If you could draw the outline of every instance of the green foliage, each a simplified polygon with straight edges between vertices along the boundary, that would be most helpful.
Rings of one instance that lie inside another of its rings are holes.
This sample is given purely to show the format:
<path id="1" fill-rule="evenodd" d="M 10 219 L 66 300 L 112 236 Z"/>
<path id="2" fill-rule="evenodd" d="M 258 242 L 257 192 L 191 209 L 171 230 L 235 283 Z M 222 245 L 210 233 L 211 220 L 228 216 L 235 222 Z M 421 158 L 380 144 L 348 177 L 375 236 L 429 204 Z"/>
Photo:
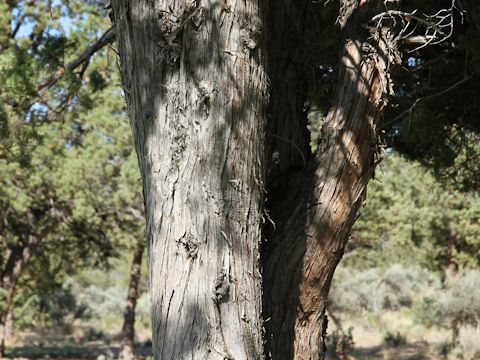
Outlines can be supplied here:
<path id="1" fill-rule="evenodd" d="M 78 318 L 83 321 L 88 321 L 95 329 L 100 330 L 110 335 L 115 335 L 120 331 L 122 323 L 122 316 L 125 304 L 127 286 L 129 281 L 128 274 L 125 270 L 130 265 L 128 259 L 124 257 L 113 260 L 113 265 L 110 270 L 106 272 L 98 269 L 87 269 L 68 279 L 67 283 L 71 286 L 71 291 L 79 306 L 85 310 L 82 313 Z M 141 281 L 139 290 L 140 296 L 137 303 L 136 312 L 136 317 L 137 329 L 148 329 L 150 326 L 150 303 L 147 290 L 146 276 L 144 276 Z M 145 275 L 146 269 L 142 269 Z"/>
<path id="2" fill-rule="evenodd" d="M 412 314 L 415 320 L 415 323 L 423 325 L 429 328 L 439 324 L 438 312 L 436 310 L 434 306 L 435 300 L 428 296 L 424 296 L 424 297 L 415 302 L 412 307 Z"/>
<path id="3" fill-rule="evenodd" d="M 383 339 L 387 346 L 394 347 L 399 347 L 405 345 L 407 342 L 405 336 L 404 336 L 399 332 L 398 331 L 394 333 L 387 331 Z"/>
<path id="4" fill-rule="evenodd" d="M 384 266 L 392 261 L 407 264 L 418 263 L 436 271 L 444 270 L 452 264 L 459 267 L 474 268 L 478 266 L 480 258 L 480 198 L 476 193 L 464 194 L 450 187 L 438 183 L 433 176 L 420 165 L 409 161 L 393 153 L 385 161 L 369 186 L 366 205 L 361 211 L 361 215 L 354 226 L 348 250 L 354 252 L 356 256 L 346 255 L 347 264 L 363 268 L 374 266 Z"/>
<path id="5" fill-rule="evenodd" d="M 91 266 L 107 267 L 111 258 L 117 256 L 121 249 L 130 249 L 143 234 L 142 205 L 138 168 L 121 90 L 114 52 L 107 49 L 102 50 L 89 59 L 88 64 L 73 71 L 66 71 L 58 82 L 43 89 L 38 85 L 73 60 L 111 25 L 106 15 L 105 2 L 63 2 L 37 1 L 33 2 L 6 2 L 0 16 L 0 34 L 10 34 L 5 38 L 0 35 L 0 173 L 4 175 L 0 179 L 0 275 L 10 271 L 8 259 L 28 248 L 32 253 L 16 286 L 15 313 L 19 325 L 46 324 L 61 320 L 70 321 L 85 311 L 72 295 L 72 289 L 64 284 L 65 280 L 79 270 Z M 32 237 L 38 239 L 34 244 L 29 242 Z M 4 305 L 4 301 L 0 301 L 0 311 Z"/>
<path id="6" fill-rule="evenodd" d="M 386 114 L 383 126 L 388 144 L 412 159 L 416 159 L 434 170 L 434 174 L 445 183 L 451 184 L 463 191 L 479 189 L 480 154 L 479 141 L 480 122 L 478 116 L 480 109 L 479 83 L 480 69 L 480 48 L 477 40 L 480 36 L 480 9 L 476 0 L 462 0 L 458 10 L 464 11 L 462 16 L 459 11 L 455 13 L 454 31 L 449 40 L 435 46 L 429 46 L 405 56 L 403 66 L 396 68 L 393 74 L 396 94 L 391 100 L 391 105 Z M 419 12 L 434 13 L 441 8 L 449 8 L 451 2 L 447 0 L 414 2 L 410 4 L 414 9 L 420 7 Z"/>

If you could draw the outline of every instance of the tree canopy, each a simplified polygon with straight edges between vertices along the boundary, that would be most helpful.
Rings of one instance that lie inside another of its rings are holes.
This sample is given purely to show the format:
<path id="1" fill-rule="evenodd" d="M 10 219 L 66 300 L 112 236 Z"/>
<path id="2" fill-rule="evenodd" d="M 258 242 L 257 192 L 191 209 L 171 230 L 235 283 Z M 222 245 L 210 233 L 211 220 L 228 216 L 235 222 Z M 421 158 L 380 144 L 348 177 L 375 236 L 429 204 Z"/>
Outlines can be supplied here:
<path id="1" fill-rule="evenodd" d="M 88 53 L 91 48 L 111 26 L 105 9 L 106 3 L 94 2 L 8 1 L 1 4 L 2 35 L 0 49 L 0 171 L 3 175 L 0 179 L 0 269 L 3 287 L 7 287 L 6 279 L 22 290 L 15 300 L 20 304 L 42 288 L 44 293 L 53 287 L 60 288 L 65 276 L 87 266 L 107 266 L 109 258 L 116 255 L 121 248 L 133 248 L 143 233 L 143 212 L 137 161 L 133 147 L 115 60 L 115 50 L 107 47 Z M 89 54 L 78 66 L 68 67 L 86 52 Z M 23 272 L 12 276 L 15 266 L 20 266 Z"/>

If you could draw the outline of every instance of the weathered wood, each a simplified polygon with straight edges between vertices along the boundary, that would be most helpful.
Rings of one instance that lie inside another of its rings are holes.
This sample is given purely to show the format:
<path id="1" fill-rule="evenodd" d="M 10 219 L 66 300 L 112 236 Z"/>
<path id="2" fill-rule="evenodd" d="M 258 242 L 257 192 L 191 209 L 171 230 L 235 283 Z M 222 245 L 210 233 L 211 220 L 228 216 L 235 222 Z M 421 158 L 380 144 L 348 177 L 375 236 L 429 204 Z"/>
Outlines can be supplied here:
<path id="1" fill-rule="evenodd" d="M 374 27 L 369 35 L 362 27 L 374 2 L 344 1 L 338 23 L 348 29 L 342 52 L 336 94 L 322 130 L 322 140 L 315 157 L 309 156 L 305 114 L 302 102 L 305 98 L 304 45 L 294 42 L 306 32 L 301 20 L 308 10 L 308 2 L 281 1 L 136 1 L 118 0 L 113 2 L 124 86 L 143 180 L 149 247 L 149 263 L 154 352 L 156 359 L 262 359 L 264 355 L 262 329 L 262 285 L 267 338 L 265 354 L 273 359 L 319 359 L 323 357 L 326 328 L 325 307 L 333 273 L 342 255 L 350 229 L 355 219 L 376 163 L 377 139 L 376 129 L 390 85 L 386 71 L 391 60 L 389 30 L 383 26 Z M 268 237 L 263 249 L 264 280 L 260 279 L 259 244 L 263 236 Z M 265 190 L 274 225 L 262 226 L 268 217 L 263 208 Z M 271 102 L 267 108 L 270 84 Z"/>
<path id="2" fill-rule="evenodd" d="M 335 269 L 342 256 L 352 226 L 356 218 L 369 180 L 372 176 L 376 163 L 375 155 L 378 150 L 377 128 L 391 85 L 388 78 L 388 65 L 396 60 L 390 29 L 382 25 L 371 29 L 370 37 L 363 33 L 360 27 L 361 22 L 353 14 L 364 17 L 366 13 L 356 13 L 354 8 L 340 21 L 348 28 L 339 65 L 339 74 L 334 99 L 323 125 L 320 145 L 307 170 L 289 181 L 292 188 L 302 188 L 301 192 L 287 195 L 279 207 L 286 209 L 274 218 L 278 226 L 271 241 L 276 245 L 265 266 L 265 283 L 269 284 L 266 295 L 269 305 L 269 349 L 272 359 L 323 359 L 325 351 L 325 341 L 327 326 L 325 311 L 331 280 Z"/>
<path id="3" fill-rule="evenodd" d="M 260 0 L 198 1 L 134 1 L 118 0 L 113 2 L 123 81 L 141 170 L 146 208 L 154 354 L 156 359 L 262 359 L 261 281 L 259 262 L 259 245 L 261 241 L 265 169 L 264 153 L 267 95 L 267 79 L 261 42 L 263 29 Z"/>

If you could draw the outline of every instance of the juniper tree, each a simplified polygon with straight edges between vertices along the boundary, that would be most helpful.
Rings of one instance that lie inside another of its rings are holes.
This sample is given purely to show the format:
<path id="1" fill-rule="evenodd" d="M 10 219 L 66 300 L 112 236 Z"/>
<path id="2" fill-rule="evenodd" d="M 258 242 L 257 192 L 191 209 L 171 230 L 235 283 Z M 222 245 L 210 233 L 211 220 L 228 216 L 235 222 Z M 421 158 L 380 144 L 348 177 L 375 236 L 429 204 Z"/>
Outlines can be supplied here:
<path id="1" fill-rule="evenodd" d="M 60 286 L 66 276 L 85 266 L 103 264 L 122 247 L 134 246 L 142 234 L 142 214 L 139 188 L 137 160 L 132 148 L 128 124 L 125 120 L 124 101 L 117 85 L 119 81 L 113 51 L 103 47 L 114 39 L 102 4 L 75 2 L 53 4 L 49 1 L 29 2 L 1 2 L 0 89 L 0 223 L 0 342 L 4 351 L 4 324 L 12 317 L 14 304 L 30 297 L 33 292 L 40 296 Z"/>

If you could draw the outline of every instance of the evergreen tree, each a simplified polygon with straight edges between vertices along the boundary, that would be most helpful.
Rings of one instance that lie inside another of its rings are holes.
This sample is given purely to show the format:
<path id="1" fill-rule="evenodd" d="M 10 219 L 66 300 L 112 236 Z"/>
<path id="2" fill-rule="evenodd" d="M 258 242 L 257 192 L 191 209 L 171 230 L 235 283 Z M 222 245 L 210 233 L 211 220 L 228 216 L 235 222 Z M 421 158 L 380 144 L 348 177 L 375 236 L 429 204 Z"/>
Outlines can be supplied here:
<path id="1" fill-rule="evenodd" d="M 363 268 L 371 266 L 384 266 L 393 262 L 402 262 L 410 265 L 418 263 L 430 269 L 447 273 L 462 268 L 477 268 L 480 260 L 480 198 L 476 192 L 466 194 L 459 191 L 449 184 L 439 183 L 421 164 L 407 160 L 401 156 L 394 153 L 385 160 L 374 181 L 369 185 L 367 202 L 353 230 L 349 248 L 352 253 L 346 256 L 347 262 Z"/>
<path id="2" fill-rule="evenodd" d="M 136 156 L 132 150 L 131 137 L 115 63 L 115 52 L 102 47 L 112 40 L 109 21 L 105 17 L 104 2 L 22 2 L 10 1 L 2 4 L 2 32 L 0 58 L 0 171 L 3 175 L 0 179 L 0 338 L 3 355 L 4 327 L 7 319 L 11 319 L 15 302 L 21 303 L 35 293 L 45 295 L 60 287 L 65 276 L 83 267 L 93 265 L 107 265 L 108 258 L 115 255 L 122 246 L 133 248 L 142 234 L 142 204 Z"/>

